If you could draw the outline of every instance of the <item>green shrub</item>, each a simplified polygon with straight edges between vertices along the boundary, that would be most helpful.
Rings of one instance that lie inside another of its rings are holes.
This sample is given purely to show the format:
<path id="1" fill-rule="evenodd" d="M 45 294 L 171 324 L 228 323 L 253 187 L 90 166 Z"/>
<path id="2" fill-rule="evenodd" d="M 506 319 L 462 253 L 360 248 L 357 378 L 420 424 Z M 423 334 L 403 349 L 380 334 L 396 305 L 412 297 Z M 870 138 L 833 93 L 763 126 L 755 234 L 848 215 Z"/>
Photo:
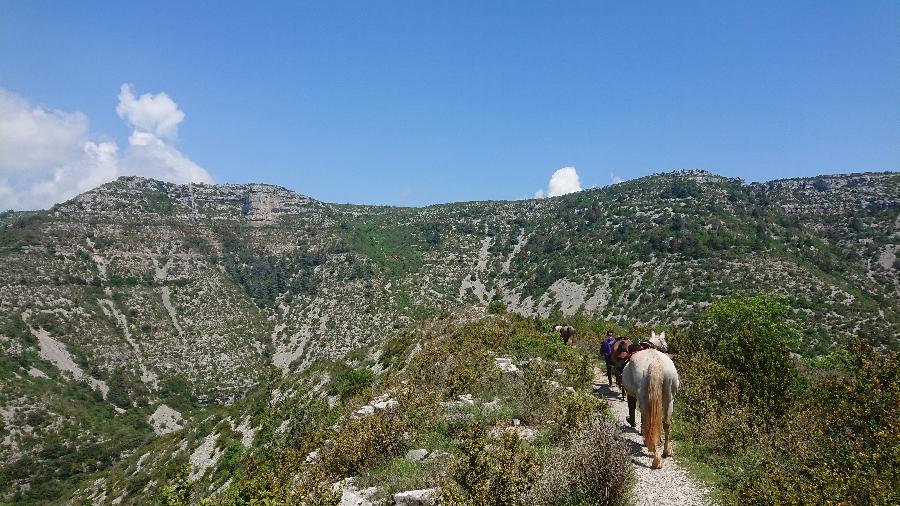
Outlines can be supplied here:
<path id="1" fill-rule="evenodd" d="M 461 394 L 474 392 L 481 385 L 491 384 L 493 378 L 487 378 L 486 373 L 494 370 L 492 357 L 488 354 L 485 346 L 470 334 L 462 331 L 443 341 L 429 343 L 414 359 L 411 368 L 411 377 L 418 386 L 441 392 L 445 398 L 454 398 Z"/>
<path id="2" fill-rule="evenodd" d="M 675 424 L 676 430 L 684 432 L 693 442 L 714 455 L 721 454 L 726 455 L 759 439 L 760 431 L 755 428 L 751 420 L 751 412 L 740 388 L 740 380 L 735 372 L 716 362 L 699 355 L 681 355 L 679 359 L 678 366 L 681 379 L 681 387 L 676 398 L 677 407 L 674 415 L 679 418 Z"/>
<path id="3" fill-rule="evenodd" d="M 523 505 L 530 504 L 529 498 L 535 485 L 540 478 L 541 470 L 533 448 L 513 432 L 506 432 L 496 441 L 491 441 L 486 438 L 482 427 L 476 426 L 466 432 L 460 443 L 461 456 L 452 463 L 449 471 L 453 481 L 444 482 L 440 489 L 439 499 L 441 504 L 454 505 L 486 506 L 491 505 Z"/>
<path id="4" fill-rule="evenodd" d="M 193 487 L 193 483 L 188 478 L 190 468 L 188 464 L 183 464 L 179 469 L 175 477 L 162 488 L 160 500 L 164 506 L 187 506 L 190 502 Z"/>
<path id="5" fill-rule="evenodd" d="M 525 421 L 529 423 L 533 423 L 541 419 L 546 412 L 550 403 L 550 396 L 551 392 L 548 383 L 552 377 L 552 369 L 549 364 L 545 361 L 532 360 L 523 367 L 523 375 L 524 391 L 523 400 L 526 408 L 525 413 L 526 416 Z"/>
<path id="6" fill-rule="evenodd" d="M 373 414 L 362 418 L 349 420 L 338 432 L 329 446 L 321 451 L 321 460 L 324 470 L 337 477 L 351 476 L 372 465 L 399 454 L 404 445 L 404 433 L 407 427 L 398 413 L 378 410 Z"/>
<path id="7" fill-rule="evenodd" d="M 12 338 L 17 338 L 21 340 L 23 344 L 34 346 L 38 346 L 38 340 L 30 331 L 19 313 L 9 313 L 7 321 L 0 328 L 0 334 Z"/>
<path id="8" fill-rule="evenodd" d="M 900 402 L 900 353 L 877 349 L 857 341 L 850 360 L 851 375 L 832 375 L 810 389 L 793 412 L 789 414 L 783 427 L 773 433 L 758 451 L 758 457 L 750 461 L 744 472 L 733 472 L 725 486 L 734 492 L 728 499 L 737 504 L 900 504 Z"/>
<path id="9" fill-rule="evenodd" d="M 232 506 L 257 505 L 297 504 L 311 506 L 337 506 L 341 499 L 342 493 L 332 489 L 332 479 L 320 466 L 308 465 L 303 462 L 305 456 L 289 449 L 273 462 L 248 459 L 245 470 L 246 474 L 233 482 L 222 495 L 211 499 L 206 499 L 200 504 L 216 504 Z"/>
<path id="10" fill-rule="evenodd" d="M 507 312 L 507 307 L 505 303 L 501 300 L 494 300 L 489 303 L 488 308 L 488 312 L 491 314 L 503 314 Z"/>
<path id="11" fill-rule="evenodd" d="M 387 368 L 395 364 L 398 358 L 403 357 L 413 342 L 412 336 L 406 333 L 389 338 L 382 346 L 382 352 L 378 360 L 383 368 Z"/>
<path id="12" fill-rule="evenodd" d="M 581 388 L 587 386 L 589 382 L 593 379 L 593 368 L 590 359 L 585 355 L 578 355 L 572 359 L 563 361 L 562 363 L 565 374 L 565 385 L 577 388 Z"/>
<path id="13" fill-rule="evenodd" d="M 684 375 L 686 384 L 721 386 L 737 396 L 736 402 L 747 408 L 750 423 L 755 427 L 769 428 L 786 413 L 797 390 L 797 370 L 795 361 L 790 355 L 790 346 L 798 342 L 800 333 L 790 320 L 793 314 L 784 299 L 770 296 L 748 296 L 741 295 L 714 302 L 691 328 L 686 338 L 677 342 L 686 360 L 712 362 L 708 368 L 721 374 L 708 374 L 700 381 L 689 376 L 698 370 L 687 366 Z M 710 409 L 720 405 L 723 399 L 715 390 L 709 390 L 710 397 L 695 400 L 685 404 L 696 423 L 713 414 Z M 729 402 L 735 399 L 724 399 Z"/>
<path id="14" fill-rule="evenodd" d="M 369 369 L 364 367 L 360 368 L 352 368 L 340 362 L 329 383 L 328 390 L 329 394 L 334 395 L 339 395 L 342 400 L 346 400 L 361 393 L 373 385 L 375 378 L 374 373 Z"/>
<path id="15" fill-rule="evenodd" d="M 561 442 L 572 432 L 587 424 L 591 423 L 598 418 L 604 408 L 605 404 L 596 397 L 584 394 L 574 394 L 561 390 L 556 392 L 552 398 L 550 410 L 552 414 L 549 430 L 550 439 L 554 442 Z"/>

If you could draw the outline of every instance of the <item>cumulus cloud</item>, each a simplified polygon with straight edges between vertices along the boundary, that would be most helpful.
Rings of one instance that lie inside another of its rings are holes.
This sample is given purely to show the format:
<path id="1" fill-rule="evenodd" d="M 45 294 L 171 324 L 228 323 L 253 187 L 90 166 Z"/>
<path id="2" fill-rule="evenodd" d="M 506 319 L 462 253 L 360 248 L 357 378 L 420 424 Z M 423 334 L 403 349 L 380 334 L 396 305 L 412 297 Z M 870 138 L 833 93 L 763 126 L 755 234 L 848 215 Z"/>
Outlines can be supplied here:
<path id="1" fill-rule="evenodd" d="M 37 107 L 32 108 L 26 100 L 0 88 L 0 171 L 31 171 L 62 164 L 70 160 L 82 150 L 82 145 L 88 134 L 88 120 L 85 115 L 78 113 L 67 113 L 59 111 L 50 111 Z"/>
<path id="2" fill-rule="evenodd" d="M 127 148 L 121 153 L 117 144 L 111 141 L 99 142 L 91 139 L 89 120 L 83 113 L 51 110 L 32 105 L 24 98 L 0 88 L 0 209 L 33 209 L 46 208 L 123 175 L 138 175 L 180 183 L 191 182 L 213 182 L 210 174 L 176 149 L 178 125 L 184 120 L 184 114 L 166 93 L 135 95 L 130 85 L 122 85 L 117 112 L 133 130 Z"/>
<path id="3" fill-rule="evenodd" d="M 135 129 L 135 134 L 151 134 L 157 137 L 173 140 L 177 139 L 177 133 L 178 125 L 183 121 L 185 116 L 174 101 L 165 93 L 152 94 L 147 93 L 135 98 L 131 84 L 123 84 L 120 89 L 119 102 L 116 111 L 119 116 Z"/>
<path id="4" fill-rule="evenodd" d="M 549 181 L 547 190 L 539 189 L 534 193 L 534 198 L 554 197 L 582 190 L 579 175 L 574 167 L 562 167 L 553 173 Z"/>

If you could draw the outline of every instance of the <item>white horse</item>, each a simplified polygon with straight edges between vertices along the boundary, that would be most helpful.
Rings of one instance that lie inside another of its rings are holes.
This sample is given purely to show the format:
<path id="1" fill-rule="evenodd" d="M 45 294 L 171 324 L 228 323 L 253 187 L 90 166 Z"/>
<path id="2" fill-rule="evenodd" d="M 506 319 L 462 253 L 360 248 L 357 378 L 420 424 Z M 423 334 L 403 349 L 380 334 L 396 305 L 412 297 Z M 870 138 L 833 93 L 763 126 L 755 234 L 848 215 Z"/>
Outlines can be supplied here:
<path id="1" fill-rule="evenodd" d="M 663 466 L 658 450 L 661 422 L 665 432 L 663 458 L 671 456 L 670 427 L 674 398 L 680 386 L 678 374 L 673 362 L 666 354 L 654 349 L 635 352 L 623 372 L 623 387 L 627 395 L 629 411 L 629 423 L 633 428 L 635 419 L 635 403 L 640 402 L 642 433 L 645 445 L 653 457 L 652 467 L 657 469 Z"/>
<path id="2" fill-rule="evenodd" d="M 654 331 L 651 330 L 651 336 L 648 340 L 654 347 L 656 349 L 664 353 L 668 353 L 668 345 L 665 339 L 666 335 L 665 331 L 658 334 Z"/>

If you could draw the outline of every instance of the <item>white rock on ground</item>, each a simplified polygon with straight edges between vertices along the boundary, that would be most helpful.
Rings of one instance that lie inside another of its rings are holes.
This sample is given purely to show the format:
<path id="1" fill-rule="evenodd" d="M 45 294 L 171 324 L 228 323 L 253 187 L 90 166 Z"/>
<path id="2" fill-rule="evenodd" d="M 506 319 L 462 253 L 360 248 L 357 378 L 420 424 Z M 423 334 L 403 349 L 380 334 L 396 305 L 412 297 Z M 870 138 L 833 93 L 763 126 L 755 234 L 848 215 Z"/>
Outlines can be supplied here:
<path id="1" fill-rule="evenodd" d="M 514 375 L 519 373 L 520 369 L 516 365 L 512 363 L 512 359 L 503 357 L 498 357 L 494 359 L 494 361 L 498 368 L 505 373 Z"/>
<path id="2" fill-rule="evenodd" d="M 190 480 L 196 480 L 203 477 L 208 470 L 217 464 L 223 452 L 223 451 L 215 446 L 219 436 L 219 433 L 211 433 L 205 438 L 203 442 L 190 456 L 189 460 L 191 467 Z"/>
<path id="3" fill-rule="evenodd" d="M 432 488 L 430 489 L 424 489 L 400 492 L 393 495 L 393 504 L 400 506 L 429 506 L 434 504 L 434 497 L 438 489 Z"/>
<path id="4" fill-rule="evenodd" d="M 28 372 L 29 376 L 35 377 L 48 378 L 48 375 L 41 370 L 34 367 L 31 367 Z"/>
<path id="5" fill-rule="evenodd" d="M 470 394 L 463 394 L 458 396 L 458 404 L 463 405 L 463 404 L 474 405 L 475 401 L 472 395 Z"/>
<path id="6" fill-rule="evenodd" d="M 182 415 L 176 410 L 164 404 L 160 404 L 149 418 L 149 422 L 153 427 L 156 434 L 160 435 L 173 432 L 179 430 L 183 427 L 183 422 Z"/>
<path id="7" fill-rule="evenodd" d="M 528 441 L 535 441 L 537 434 L 533 428 L 519 425 L 513 425 L 515 426 L 501 427 L 495 427 L 489 431 L 489 432 L 492 437 L 500 437 L 506 432 L 516 433 L 519 437 Z"/>
<path id="8" fill-rule="evenodd" d="M 336 491 L 340 490 L 342 494 L 339 506 L 371 506 L 375 504 L 369 498 L 380 490 L 376 487 L 371 487 L 361 490 L 358 489 L 355 484 L 355 478 L 350 477 L 333 484 L 332 488 Z"/>
<path id="9" fill-rule="evenodd" d="M 354 417 L 359 418 L 372 415 L 377 410 L 386 410 L 394 407 L 398 405 L 397 401 L 389 397 L 385 394 L 374 399 L 368 404 L 361 407 L 354 412 Z"/>
<path id="10" fill-rule="evenodd" d="M 405 456 L 406 459 L 415 462 L 421 461 L 425 459 L 429 452 L 427 449 L 414 449 L 408 451 Z"/>
<path id="11" fill-rule="evenodd" d="M 253 428 L 250 423 L 251 421 L 249 416 L 242 419 L 240 424 L 236 426 L 232 423 L 233 429 L 242 434 L 241 444 L 247 448 L 251 447 L 258 428 Z"/>
<path id="12" fill-rule="evenodd" d="M 691 477 L 683 467 L 672 457 L 664 459 L 662 469 L 650 469 L 652 458 L 643 446 L 643 439 L 639 431 L 629 426 L 625 420 L 628 414 L 627 402 L 620 399 L 618 387 L 611 389 L 606 380 L 605 373 L 596 367 L 594 371 L 593 389 L 606 398 L 616 421 L 620 423 L 622 434 L 630 450 L 637 481 L 634 488 L 635 505 L 692 506 L 706 506 L 710 504 L 708 488 Z M 640 427 L 640 413 L 638 408 L 636 412 L 636 426 Z M 677 454 L 677 448 L 673 441 L 673 453 Z"/>

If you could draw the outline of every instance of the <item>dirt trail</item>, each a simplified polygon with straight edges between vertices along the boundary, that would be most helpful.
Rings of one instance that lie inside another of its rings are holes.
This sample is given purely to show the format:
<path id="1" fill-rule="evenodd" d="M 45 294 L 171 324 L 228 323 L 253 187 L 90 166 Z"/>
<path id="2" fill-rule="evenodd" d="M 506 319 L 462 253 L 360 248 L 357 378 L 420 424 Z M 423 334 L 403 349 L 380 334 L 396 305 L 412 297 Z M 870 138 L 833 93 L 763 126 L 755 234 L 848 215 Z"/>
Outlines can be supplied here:
<path id="1" fill-rule="evenodd" d="M 643 440 L 639 431 L 629 426 L 625 420 L 628 414 L 627 403 L 620 398 L 618 388 L 611 389 L 607 382 L 605 372 L 595 367 L 594 372 L 593 389 L 608 401 L 615 420 L 620 423 L 621 431 L 630 450 L 637 480 L 634 489 L 636 506 L 649 505 L 709 505 L 708 492 L 706 487 L 688 475 L 687 471 L 671 457 L 664 459 L 662 469 L 650 469 L 651 457 L 643 446 Z M 640 413 L 637 409 L 636 418 L 637 426 L 640 427 Z M 677 454 L 678 448 L 673 441 L 673 453 Z"/>

